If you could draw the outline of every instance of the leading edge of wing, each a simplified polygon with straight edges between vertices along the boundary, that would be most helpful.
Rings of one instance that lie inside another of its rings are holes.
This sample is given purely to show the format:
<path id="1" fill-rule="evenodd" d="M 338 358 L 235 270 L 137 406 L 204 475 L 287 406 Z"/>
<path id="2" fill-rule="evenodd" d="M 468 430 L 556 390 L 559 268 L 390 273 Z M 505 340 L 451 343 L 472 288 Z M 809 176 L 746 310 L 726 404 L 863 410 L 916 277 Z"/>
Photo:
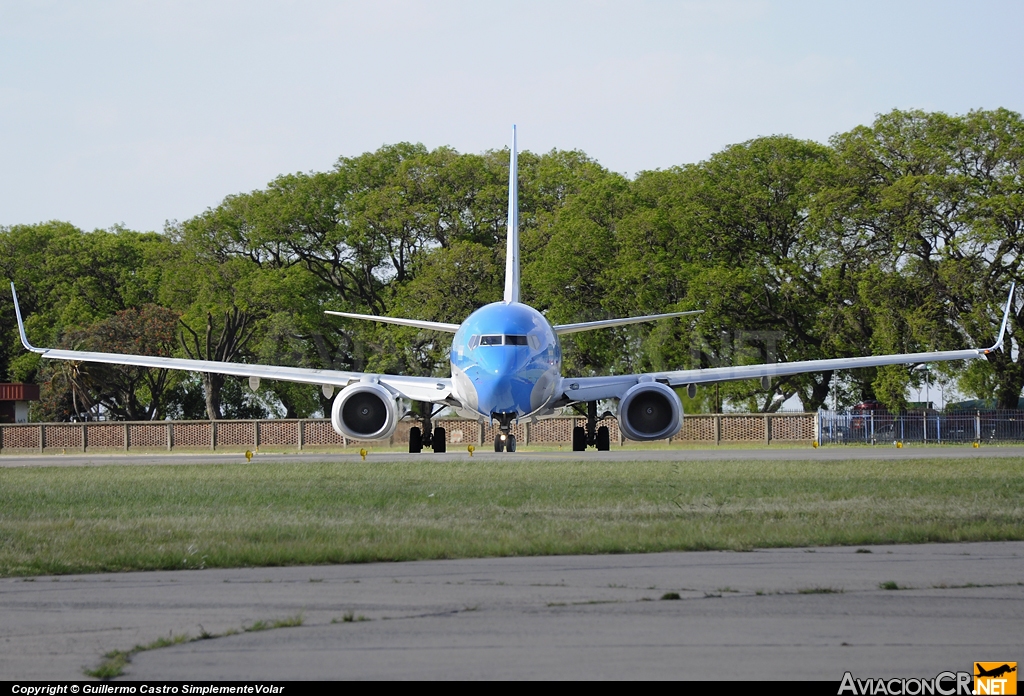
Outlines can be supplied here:
<path id="1" fill-rule="evenodd" d="M 1003 347 L 1016 284 L 1012 284 L 1004 311 L 997 339 L 991 348 L 972 349 L 817 360 L 673 371 L 615 376 L 572 378 L 563 378 L 563 394 L 573 401 L 585 401 L 621 397 L 630 387 L 643 381 L 659 381 L 674 387 L 737 380 L 787 376 L 796 374 L 904 364 L 908 365 L 932 362 L 979 359 Z"/>
<path id="2" fill-rule="evenodd" d="M 853 369 L 891 365 L 978 359 L 1002 348 L 1015 291 L 1015 283 L 1012 283 L 1004 310 L 997 338 L 992 347 L 960 350 L 829 359 L 767 364 L 652 373 L 650 377 L 673 386 L 765 377 L 786 376 L 803 373 Z"/>
<path id="3" fill-rule="evenodd" d="M 992 349 L 967 349 L 967 350 L 845 358 L 802 361 L 755 365 L 726 367 L 651 373 L 647 376 L 675 387 L 679 386 L 766 377 L 779 377 L 812 372 L 820 372 L 904 364 L 909 365 L 931 362 L 977 359 L 985 356 Z"/>
<path id="4" fill-rule="evenodd" d="M 451 378 L 416 377 L 292 367 L 248 364 L 151 356 L 42 348 L 31 345 L 27 337 L 15 290 L 12 283 L 12 291 L 21 339 L 25 348 L 45 358 L 81 362 L 90 362 L 162 369 L 169 369 L 222 374 L 243 377 L 254 377 L 315 385 L 341 387 L 360 381 L 374 381 L 382 383 L 405 397 L 419 401 L 439 402 L 448 399 L 452 393 Z"/>
<path id="5" fill-rule="evenodd" d="M 625 375 L 572 378 L 563 378 L 563 394 L 573 401 L 587 401 L 621 397 L 630 387 L 645 381 L 661 382 L 673 387 L 768 377 L 779 377 L 811 372 L 819 372 L 898 364 L 917 364 L 931 362 L 981 358 L 991 349 L 971 349 L 967 350 L 803 361 L 794 362 L 672 371 Z"/>
<path id="6" fill-rule="evenodd" d="M 447 400 L 452 394 L 451 378 L 420 377 L 263 365 L 123 354 L 53 349 L 35 349 L 44 358 L 80 362 L 88 362 L 162 369 L 169 369 L 222 374 L 241 377 L 254 377 L 314 385 L 344 387 L 354 382 L 363 381 L 379 382 L 391 388 L 401 396 L 419 401 L 437 402 Z"/>

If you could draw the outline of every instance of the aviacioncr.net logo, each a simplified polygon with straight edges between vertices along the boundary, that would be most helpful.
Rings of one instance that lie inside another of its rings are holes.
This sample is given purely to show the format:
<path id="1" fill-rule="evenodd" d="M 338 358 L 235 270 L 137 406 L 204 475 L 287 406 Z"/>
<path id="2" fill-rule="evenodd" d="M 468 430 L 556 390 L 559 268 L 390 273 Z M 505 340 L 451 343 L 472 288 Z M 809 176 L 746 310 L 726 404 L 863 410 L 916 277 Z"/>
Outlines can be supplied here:
<path id="1" fill-rule="evenodd" d="M 920 678 L 895 678 L 887 679 L 875 678 L 857 679 L 848 671 L 844 675 L 837 695 L 851 694 L 855 696 L 874 696 L 878 695 L 901 696 L 972 696 L 972 674 L 968 672 L 957 672 L 945 671 L 930 679 Z"/>

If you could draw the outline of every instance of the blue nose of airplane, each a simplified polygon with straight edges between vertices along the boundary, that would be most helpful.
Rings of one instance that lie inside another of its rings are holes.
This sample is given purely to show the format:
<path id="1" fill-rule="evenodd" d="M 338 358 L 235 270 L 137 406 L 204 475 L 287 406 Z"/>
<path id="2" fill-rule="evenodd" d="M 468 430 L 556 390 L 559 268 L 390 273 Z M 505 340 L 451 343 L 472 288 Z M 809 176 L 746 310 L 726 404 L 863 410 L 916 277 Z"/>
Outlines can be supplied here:
<path id="1" fill-rule="evenodd" d="M 475 384 L 478 397 L 478 408 L 480 412 L 488 414 L 495 413 L 512 413 L 517 411 L 513 390 L 513 380 L 509 377 L 485 377 Z"/>
<path id="2" fill-rule="evenodd" d="M 474 384 L 478 397 L 478 408 L 481 413 L 504 413 L 529 412 L 529 397 L 531 385 L 526 383 L 517 373 L 527 357 L 523 349 L 511 346 L 496 346 L 485 350 L 480 350 L 481 356 L 474 372 Z"/>

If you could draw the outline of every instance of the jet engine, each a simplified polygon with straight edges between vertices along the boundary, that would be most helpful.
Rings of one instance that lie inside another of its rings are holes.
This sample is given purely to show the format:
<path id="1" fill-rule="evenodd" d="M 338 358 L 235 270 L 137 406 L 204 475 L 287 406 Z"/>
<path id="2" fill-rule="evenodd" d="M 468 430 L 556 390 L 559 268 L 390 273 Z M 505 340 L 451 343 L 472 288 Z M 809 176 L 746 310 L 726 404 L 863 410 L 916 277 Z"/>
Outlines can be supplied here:
<path id="1" fill-rule="evenodd" d="M 367 440 L 385 439 L 392 435 L 402 414 L 397 398 L 388 389 L 378 383 L 360 382 L 345 387 L 334 400 L 331 418 L 334 430 L 352 439 Z"/>
<path id="2" fill-rule="evenodd" d="M 681 401 L 678 396 L 670 387 L 658 382 L 644 382 L 631 387 L 620 400 L 618 414 L 619 429 L 629 439 L 639 441 L 657 440 L 671 437 L 681 429 L 683 412 Z"/>

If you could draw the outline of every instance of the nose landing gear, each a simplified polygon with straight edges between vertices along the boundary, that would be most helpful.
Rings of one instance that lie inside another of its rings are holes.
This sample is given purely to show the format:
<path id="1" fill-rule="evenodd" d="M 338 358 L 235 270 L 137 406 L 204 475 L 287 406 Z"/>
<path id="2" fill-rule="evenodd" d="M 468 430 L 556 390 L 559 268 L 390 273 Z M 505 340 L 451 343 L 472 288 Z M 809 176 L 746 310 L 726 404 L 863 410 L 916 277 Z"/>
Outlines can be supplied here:
<path id="1" fill-rule="evenodd" d="M 511 452 L 515 452 L 517 445 L 516 438 L 511 432 L 511 427 L 512 421 L 516 416 L 516 414 L 504 413 L 492 413 L 491 418 L 498 421 L 499 431 L 494 440 L 494 452 L 500 452 L 504 451 Z"/>
<path id="2" fill-rule="evenodd" d="M 495 437 L 494 446 L 494 452 L 500 452 L 505 451 L 512 452 L 516 452 L 517 442 L 515 436 L 510 434 L 508 435 L 500 434 Z"/>

